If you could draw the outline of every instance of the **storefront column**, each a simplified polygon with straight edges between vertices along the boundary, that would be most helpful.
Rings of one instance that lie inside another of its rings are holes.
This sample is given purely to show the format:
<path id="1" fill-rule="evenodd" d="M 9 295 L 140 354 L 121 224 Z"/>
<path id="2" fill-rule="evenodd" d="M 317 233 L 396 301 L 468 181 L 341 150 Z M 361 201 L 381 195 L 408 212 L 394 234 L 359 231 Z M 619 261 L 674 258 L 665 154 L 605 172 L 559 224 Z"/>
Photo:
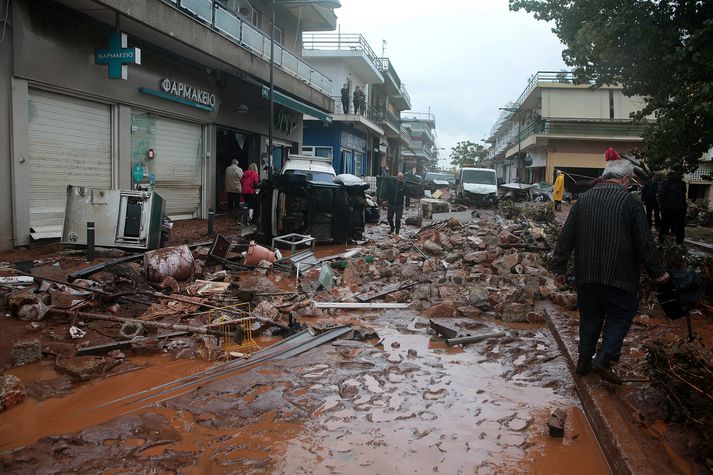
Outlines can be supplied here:
<path id="1" fill-rule="evenodd" d="M 209 208 L 216 209 L 217 164 L 217 141 L 216 136 L 217 132 L 217 128 L 213 123 L 205 127 L 207 136 L 206 141 L 206 157 L 204 161 L 204 165 L 205 187 L 206 191 L 204 194 L 204 209 L 203 216 L 208 217 L 207 210 Z"/>
<path id="2" fill-rule="evenodd" d="M 12 184 L 12 204 L 13 228 L 13 246 L 29 244 L 29 230 L 30 226 L 29 213 L 29 195 L 27 191 L 29 170 L 28 129 L 28 105 L 29 101 L 28 82 L 24 80 L 12 78 L 11 102 L 12 112 L 11 166 Z"/>
<path id="3" fill-rule="evenodd" d="M 0 174 L 0 249 L 11 249 L 13 244 L 12 194 L 11 173 L 11 148 L 10 133 L 12 125 L 11 115 L 12 61 L 12 32 L 8 31 L 4 41 L 0 46 Z"/>
<path id="4" fill-rule="evenodd" d="M 131 169 L 132 156 L 131 139 L 131 107 L 126 105 L 117 105 L 118 113 L 116 114 L 118 123 L 114 129 L 118 134 L 116 140 L 118 144 L 118 160 L 117 167 L 115 172 L 118 176 L 118 180 L 113 181 L 118 184 L 119 189 L 127 190 L 131 189 L 132 180 Z"/>

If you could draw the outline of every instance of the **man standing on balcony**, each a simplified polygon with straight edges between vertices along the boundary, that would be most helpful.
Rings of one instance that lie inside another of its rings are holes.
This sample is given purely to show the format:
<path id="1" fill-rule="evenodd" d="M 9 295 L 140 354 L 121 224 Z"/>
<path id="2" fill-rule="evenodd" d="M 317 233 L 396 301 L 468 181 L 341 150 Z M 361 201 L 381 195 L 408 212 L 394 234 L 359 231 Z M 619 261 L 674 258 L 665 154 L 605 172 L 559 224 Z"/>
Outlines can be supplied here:
<path id="1" fill-rule="evenodd" d="M 357 114 L 359 113 L 359 107 L 361 100 L 361 90 L 359 86 L 360 85 L 356 85 L 353 93 L 353 97 L 354 113 Z"/>
<path id="2" fill-rule="evenodd" d="M 344 83 L 342 88 L 341 91 L 341 100 L 343 111 L 344 114 L 348 114 L 349 110 L 349 104 L 350 100 L 349 89 L 346 83 Z"/>
<path id="3" fill-rule="evenodd" d="M 365 113 L 366 105 L 366 95 L 363 88 L 360 91 L 359 109 L 359 113 L 362 115 L 366 114 Z"/>

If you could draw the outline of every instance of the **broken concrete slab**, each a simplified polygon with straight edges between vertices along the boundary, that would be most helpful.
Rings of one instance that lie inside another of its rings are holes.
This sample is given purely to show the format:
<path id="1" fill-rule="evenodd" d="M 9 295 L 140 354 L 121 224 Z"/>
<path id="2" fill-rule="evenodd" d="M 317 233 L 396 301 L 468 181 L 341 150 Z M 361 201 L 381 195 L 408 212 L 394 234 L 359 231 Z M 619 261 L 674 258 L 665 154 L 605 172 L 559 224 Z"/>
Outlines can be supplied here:
<path id="1" fill-rule="evenodd" d="M 14 365 L 22 365 L 42 360 L 42 348 L 39 339 L 32 339 L 34 340 L 19 341 L 15 343 L 11 352 L 11 359 Z"/>
<path id="2" fill-rule="evenodd" d="M 74 379 L 85 381 L 102 376 L 112 367 L 118 363 L 114 358 L 107 358 L 95 356 L 76 356 L 67 358 L 58 358 L 55 366 L 58 371 L 65 373 Z"/>
<path id="3" fill-rule="evenodd" d="M 17 376 L 7 374 L 9 375 L 0 375 L 0 412 L 4 411 L 18 404 L 24 400 L 26 396 L 26 390 L 25 385 Z"/>

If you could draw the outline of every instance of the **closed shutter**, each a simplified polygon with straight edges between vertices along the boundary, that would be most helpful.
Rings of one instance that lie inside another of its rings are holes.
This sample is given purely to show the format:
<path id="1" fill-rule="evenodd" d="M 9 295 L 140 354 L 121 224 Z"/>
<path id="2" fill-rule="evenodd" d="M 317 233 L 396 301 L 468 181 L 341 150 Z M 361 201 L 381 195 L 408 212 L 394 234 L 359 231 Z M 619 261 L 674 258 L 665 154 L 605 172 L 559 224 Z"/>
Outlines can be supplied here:
<path id="1" fill-rule="evenodd" d="M 30 233 L 34 239 L 61 237 L 66 199 L 66 189 L 68 185 L 111 189 L 112 155 L 111 130 L 111 113 L 110 106 L 59 94 L 31 89 L 29 93 L 28 126 L 29 165 L 30 169 L 28 184 Z"/>
<path id="2" fill-rule="evenodd" d="M 166 200 L 166 214 L 173 219 L 187 219 L 198 216 L 201 202 L 202 166 L 203 147 L 201 126 L 184 122 L 158 117 L 155 122 L 154 134 L 156 157 L 153 161 L 152 166 L 155 177 L 155 189 Z"/>

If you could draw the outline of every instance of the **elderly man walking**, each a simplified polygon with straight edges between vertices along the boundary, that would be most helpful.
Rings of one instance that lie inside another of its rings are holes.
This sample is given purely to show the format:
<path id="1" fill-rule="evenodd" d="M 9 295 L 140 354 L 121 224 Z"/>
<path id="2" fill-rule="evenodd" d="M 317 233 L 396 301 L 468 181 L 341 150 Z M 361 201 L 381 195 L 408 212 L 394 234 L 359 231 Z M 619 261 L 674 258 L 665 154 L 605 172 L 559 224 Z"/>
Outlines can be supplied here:
<path id="1" fill-rule="evenodd" d="M 577 375 L 583 375 L 594 369 L 604 379 L 615 384 L 621 384 L 621 380 L 611 369 L 611 361 L 618 361 L 623 342 L 638 308 L 637 290 L 640 279 L 640 268 L 642 263 L 657 284 L 667 283 L 669 276 L 662 267 L 656 251 L 656 245 L 641 203 L 627 191 L 633 171 L 633 165 L 625 159 L 609 163 L 602 176 L 603 181 L 582 195 L 572 208 L 560 235 L 554 253 L 554 269 L 559 284 L 563 285 L 570 253 L 575 250 L 575 275 L 578 295 L 579 323 L 579 355 L 576 370 Z M 594 356 L 600 334 L 602 338 L 600 351 Z"/>
<path id="2" fill-rule="evenodd" d="M 404 204 L 407 193 L 407 189 L 404 180 L 404 173 L 399 172 L 396 177 L 396 182 L 389 191 L 387 200 L 388 204 L 387 221 L 390 227 L 390 233 L 394 233 L 399 234 L 404 207 Z"/>

